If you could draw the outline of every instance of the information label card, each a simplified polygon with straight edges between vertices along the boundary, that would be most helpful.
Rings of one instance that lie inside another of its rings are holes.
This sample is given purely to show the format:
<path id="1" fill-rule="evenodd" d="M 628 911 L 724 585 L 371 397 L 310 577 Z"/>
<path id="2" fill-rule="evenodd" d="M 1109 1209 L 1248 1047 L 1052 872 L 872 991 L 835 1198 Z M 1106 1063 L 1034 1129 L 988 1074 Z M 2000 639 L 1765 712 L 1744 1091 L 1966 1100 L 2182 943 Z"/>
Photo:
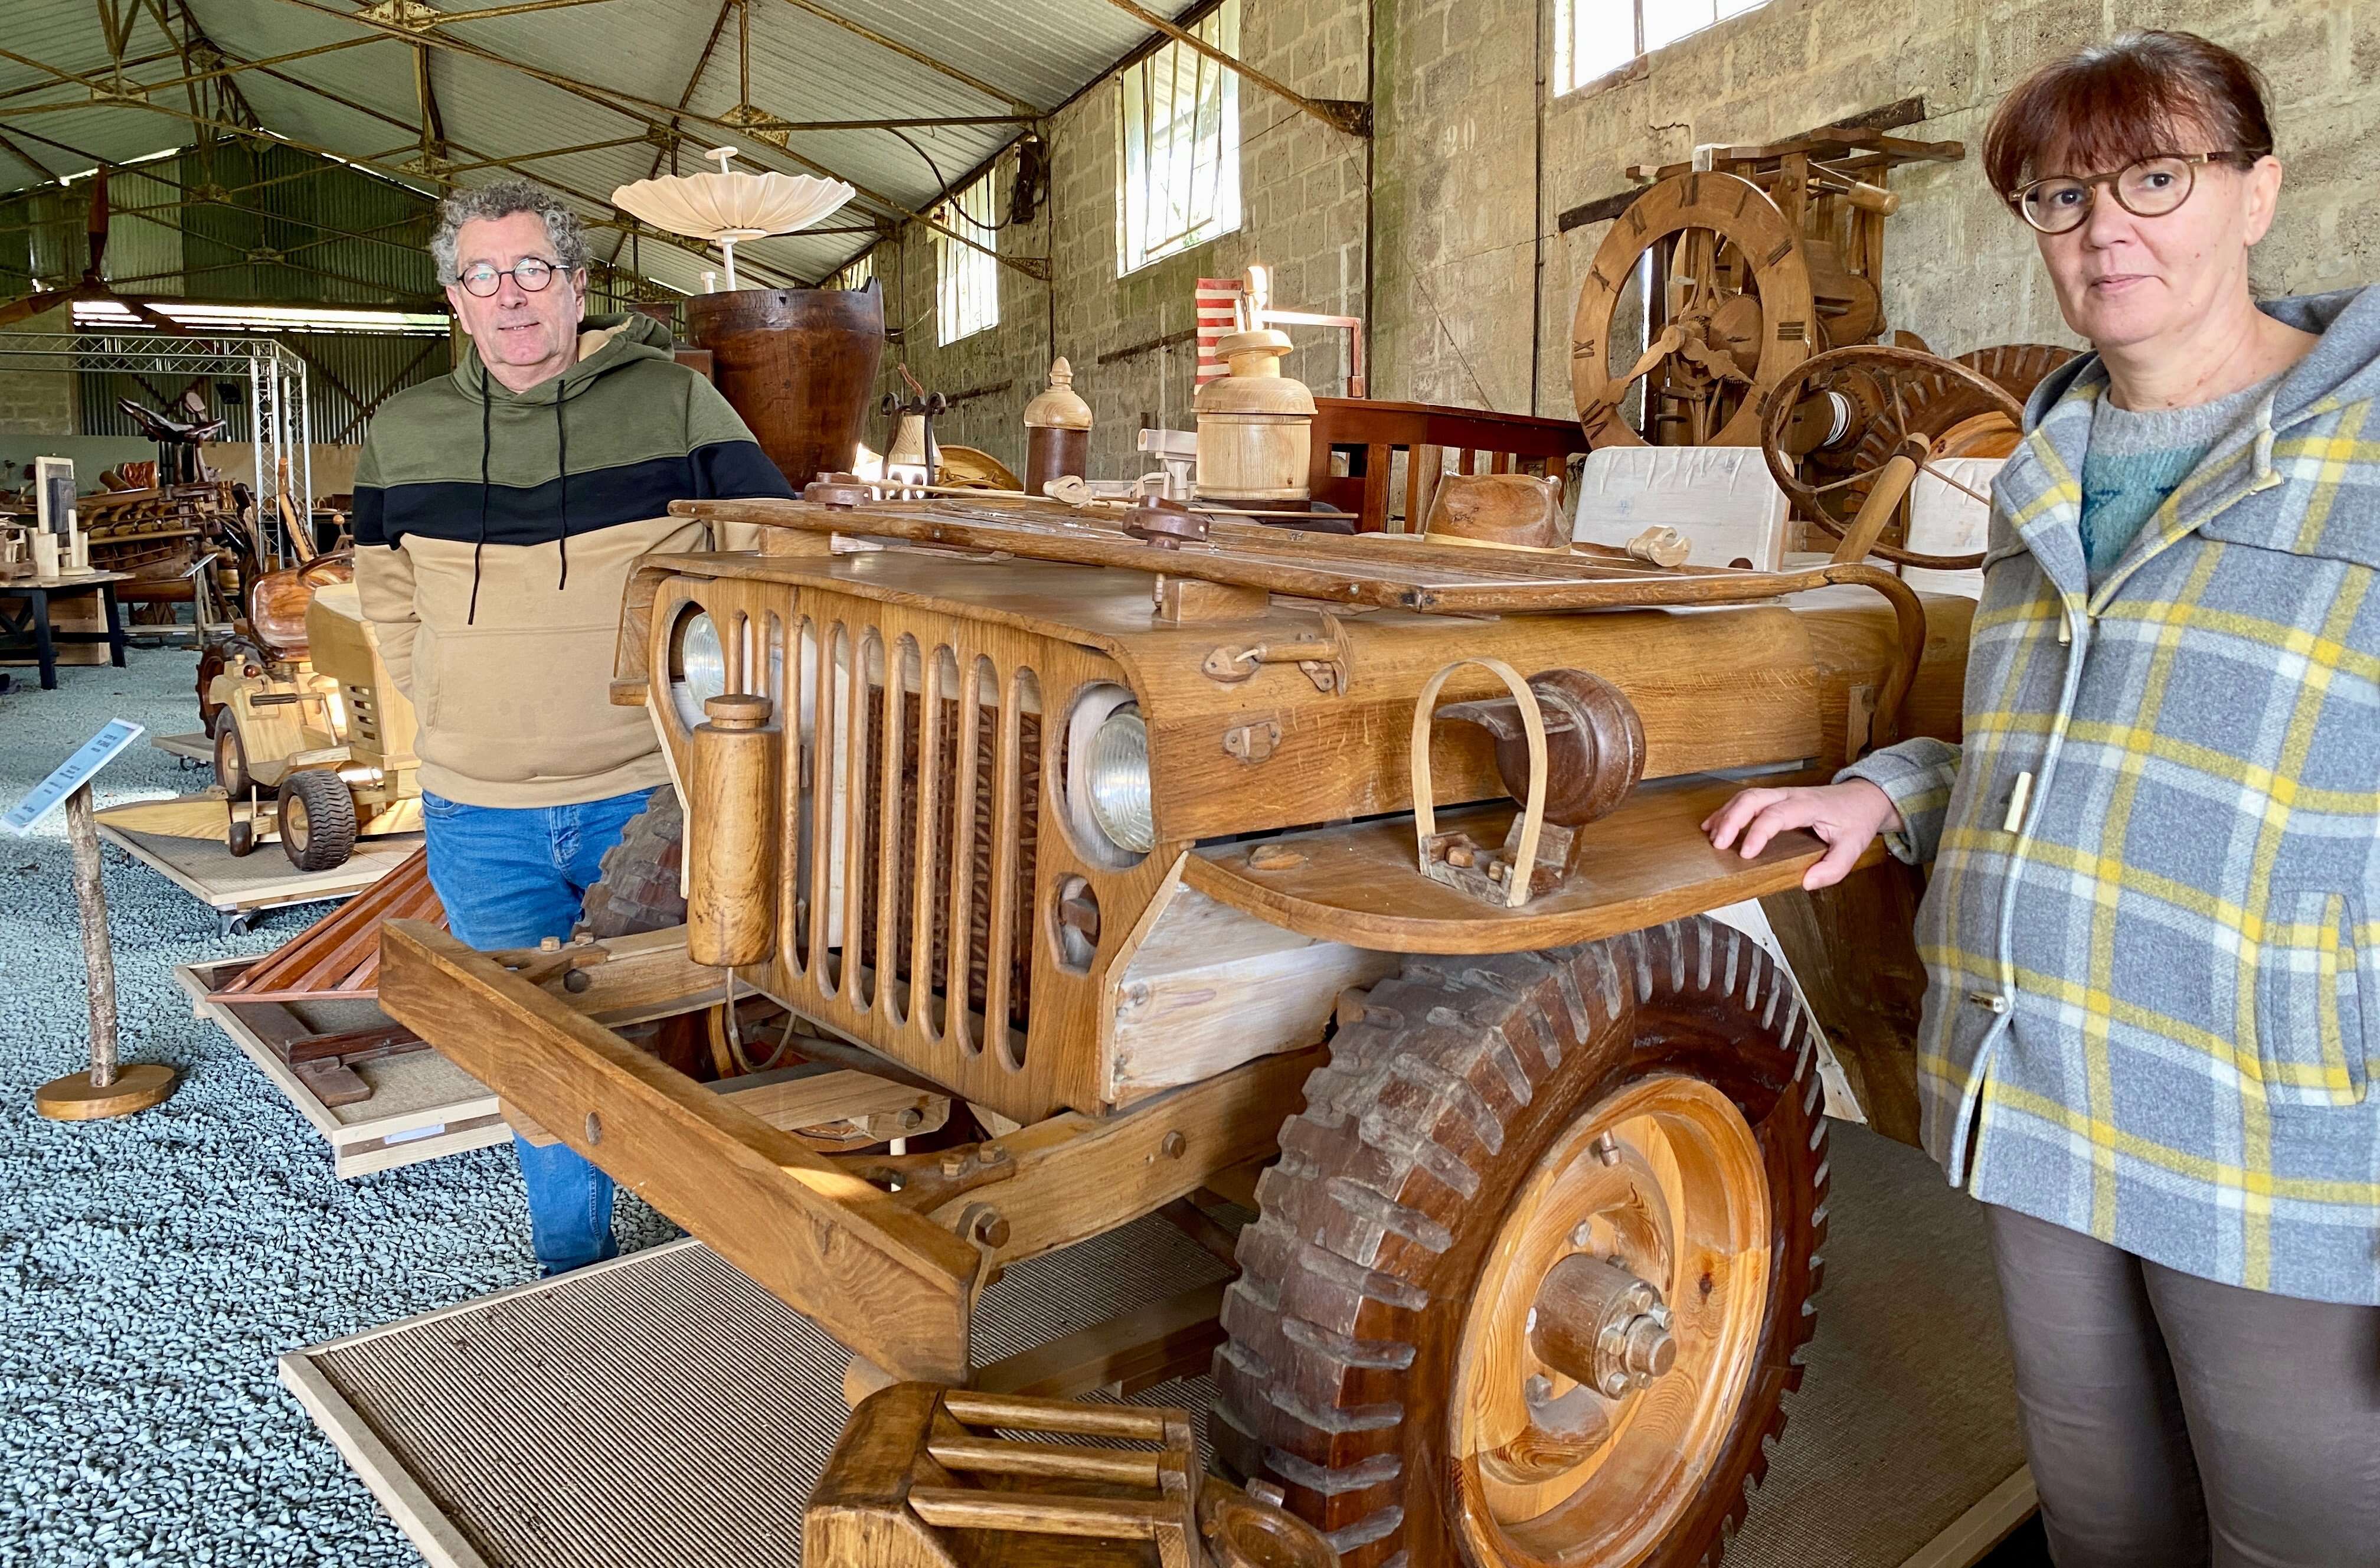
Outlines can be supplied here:
<path id="1" fill-rule="evenodd" d="M 20 837 L 27 834 L 45 815 L 92 777 L 144 731 L 144 726 L 114 719 L 75 752 L 0 820 L 0 824 Z"/>

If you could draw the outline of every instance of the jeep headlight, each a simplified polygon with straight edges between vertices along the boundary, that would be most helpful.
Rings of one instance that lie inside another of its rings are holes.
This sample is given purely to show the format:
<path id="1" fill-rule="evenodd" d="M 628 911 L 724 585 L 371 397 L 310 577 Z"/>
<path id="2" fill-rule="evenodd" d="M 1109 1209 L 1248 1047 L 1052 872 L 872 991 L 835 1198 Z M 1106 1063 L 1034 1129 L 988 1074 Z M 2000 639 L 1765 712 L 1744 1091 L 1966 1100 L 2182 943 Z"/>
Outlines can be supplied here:
<path id="1" fill-rule="evenodd" d="M 709 699 L 723 694 L 727 687 L 723 646 L 716 625 L 708 612 L 698 611 L 681 619 L 675 631 L 672 662 L 674 668 L 671 689 L 679 716 L 689 731 L 706 721 L 704 705 Z"/>
<path id="2" fill-rule="evenodd" d="M 1124 706 L 1099 723 L 1088 748 L 1084 782 L 1085 801 L 1099 830 L 1120 849 L 1144 855 L 1156 846 L 1151 796 L 1148 731 L 1137 709 Z"/>

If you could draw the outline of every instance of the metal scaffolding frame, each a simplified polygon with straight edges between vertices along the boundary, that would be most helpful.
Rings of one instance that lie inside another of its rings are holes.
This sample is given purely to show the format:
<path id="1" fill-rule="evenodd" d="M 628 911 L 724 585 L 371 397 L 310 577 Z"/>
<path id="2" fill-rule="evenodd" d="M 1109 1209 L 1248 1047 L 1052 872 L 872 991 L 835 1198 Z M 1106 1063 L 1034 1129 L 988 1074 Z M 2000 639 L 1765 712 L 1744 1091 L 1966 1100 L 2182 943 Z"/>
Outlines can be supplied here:
<path id="1" fill-rule="evenodd" d="M 0 370 L 109 372 L 213 379 L 246 379 L 249 387 L 254 468 L 251 489 L 258 499 L 258 519 L 285 556 L 292 549 L 283 524 L 285 497 L 288 515 L 303 521 L 311 515 L 311 427 L 305 362 L 287 347 L 271 337 L 230 334 L 221 336 L 8 332 L 0 334 Z"/>

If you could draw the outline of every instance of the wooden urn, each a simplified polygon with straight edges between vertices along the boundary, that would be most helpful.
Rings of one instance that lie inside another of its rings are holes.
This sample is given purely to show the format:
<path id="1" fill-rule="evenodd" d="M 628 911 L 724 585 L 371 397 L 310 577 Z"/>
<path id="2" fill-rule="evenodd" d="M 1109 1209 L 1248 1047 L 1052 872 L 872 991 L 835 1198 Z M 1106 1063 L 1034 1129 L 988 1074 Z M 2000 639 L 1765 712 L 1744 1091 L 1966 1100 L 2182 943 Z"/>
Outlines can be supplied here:
<path id="1" fill-rule="evenodd" d="M 1208 383 L 1196 395 L 1198 450 L 1195 493 L 1205 500 L 1254 502 L 1305 502 L 1309 498 L 1308 477 L 1314 399 L 1306 385 L 1282 374 L 1280 361 L 1293 346 L 1285 333 L 1265 328 L 1225 335 L 1217 346 L 1231 372 Z"/>
<path id="2" fill-rule="evenodd" d="M 873 399 L 884 343 L 881 293 L 873 280 L 865 289 L 746 289 L 693 295 L 685 302 L 689 334 L 696 346 L 711 352 L 714 383 L 796 492 L 819 473 L 849 470 Z"/>

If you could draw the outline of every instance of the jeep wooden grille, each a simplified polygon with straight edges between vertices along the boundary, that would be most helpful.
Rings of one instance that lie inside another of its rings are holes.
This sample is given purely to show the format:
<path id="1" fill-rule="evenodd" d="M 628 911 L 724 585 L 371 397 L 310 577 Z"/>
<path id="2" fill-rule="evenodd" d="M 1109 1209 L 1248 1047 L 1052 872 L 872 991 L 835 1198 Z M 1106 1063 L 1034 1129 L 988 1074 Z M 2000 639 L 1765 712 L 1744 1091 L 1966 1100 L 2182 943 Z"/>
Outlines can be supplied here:
<path id="1" fill-rule="evenodd" d="M 1004 739 L 1011 715 L 997 704 L 942 698 L 930 732 L 922 695 L 903 690 L 898 734 L 864 760 L 865 812 L 844 833 L 856 839 L 863 858 L 872 847 L 880 875 L 862 877 L 861 940 L 863 962 L 879 976 L 888 971 L 905 986 L 913 985 L 921 951 L 915 919 L 921 853 L 933 858 L 923 873 L 935 889 L 953 889 L 954 855 L 965 853 L 964 903 L 947 896 L 932 904 L 922 972 L 939 978 L 947 1007 L 953 922 L 963 914 L 966 921 L 966 1009 L 982 1038 L 991 1038 L 996 1011 L 990 984 L 996 907 L 1005 906 L 1007 938 L 1000 960 L 1006 971 L 1006 1019 L 1019 1051 L 1028 1027 L 1032 970 L 1030 938 L 1039 830 L 1041 721 L 1038 712 L 1017 710 L 1014 747 Z M 868 846 L 867 826 L 890 820 L 905 827 L 897 844 Z M 890 711 L 882 684 L 873 684 L 864 720 L 880 725 Z M 901 765 L 897 800 L 885 801 L 885 766 L 896 748 Z M 1008 835 L 1016 840 L 1006 865 L 994 848 Z M 936 752 L 930 770 L 918 765 L 929 742 Z M 962 767 L 960 747 L 972 744 L 972 767 Z M 894 903 L 888 921 L 881 902 L 889 886 Z M 957 802 L 968 801 L 965 820 L 957 820 Z"/>
<path id="2" fill-rule="evenodd" d="M 683 577 L 658 583 L 650 625 L 654 669 L 668 673 L 671 631 L 697 608 L 710 612 L 722 635 L 729 688 L 767 690 L 789 748 L 779 824 L 776 954 L 765 989 L 791 1008 L 1007 1115 L 1029 1121 L 1063 1108 L 1097 1109 L 1103 1077 L 1098 1015 L 1103 969 L 1167 867 L 1158 857 L 1123 869 L 1086 859 L 1064 833 L 1051 766 L 1056 718 L 1086 686 L 1122 678 L 1114 663 L 1092 649 L 914 602 L 892 602 L 812 586 Z M 1069 966 L 1050 935 L 1057 886 L 1079 877 L 1106 925 L 1089 963 Z M 662 723 L 684 769 L 686 731 L 674 698 L 662 697 Z"/>

